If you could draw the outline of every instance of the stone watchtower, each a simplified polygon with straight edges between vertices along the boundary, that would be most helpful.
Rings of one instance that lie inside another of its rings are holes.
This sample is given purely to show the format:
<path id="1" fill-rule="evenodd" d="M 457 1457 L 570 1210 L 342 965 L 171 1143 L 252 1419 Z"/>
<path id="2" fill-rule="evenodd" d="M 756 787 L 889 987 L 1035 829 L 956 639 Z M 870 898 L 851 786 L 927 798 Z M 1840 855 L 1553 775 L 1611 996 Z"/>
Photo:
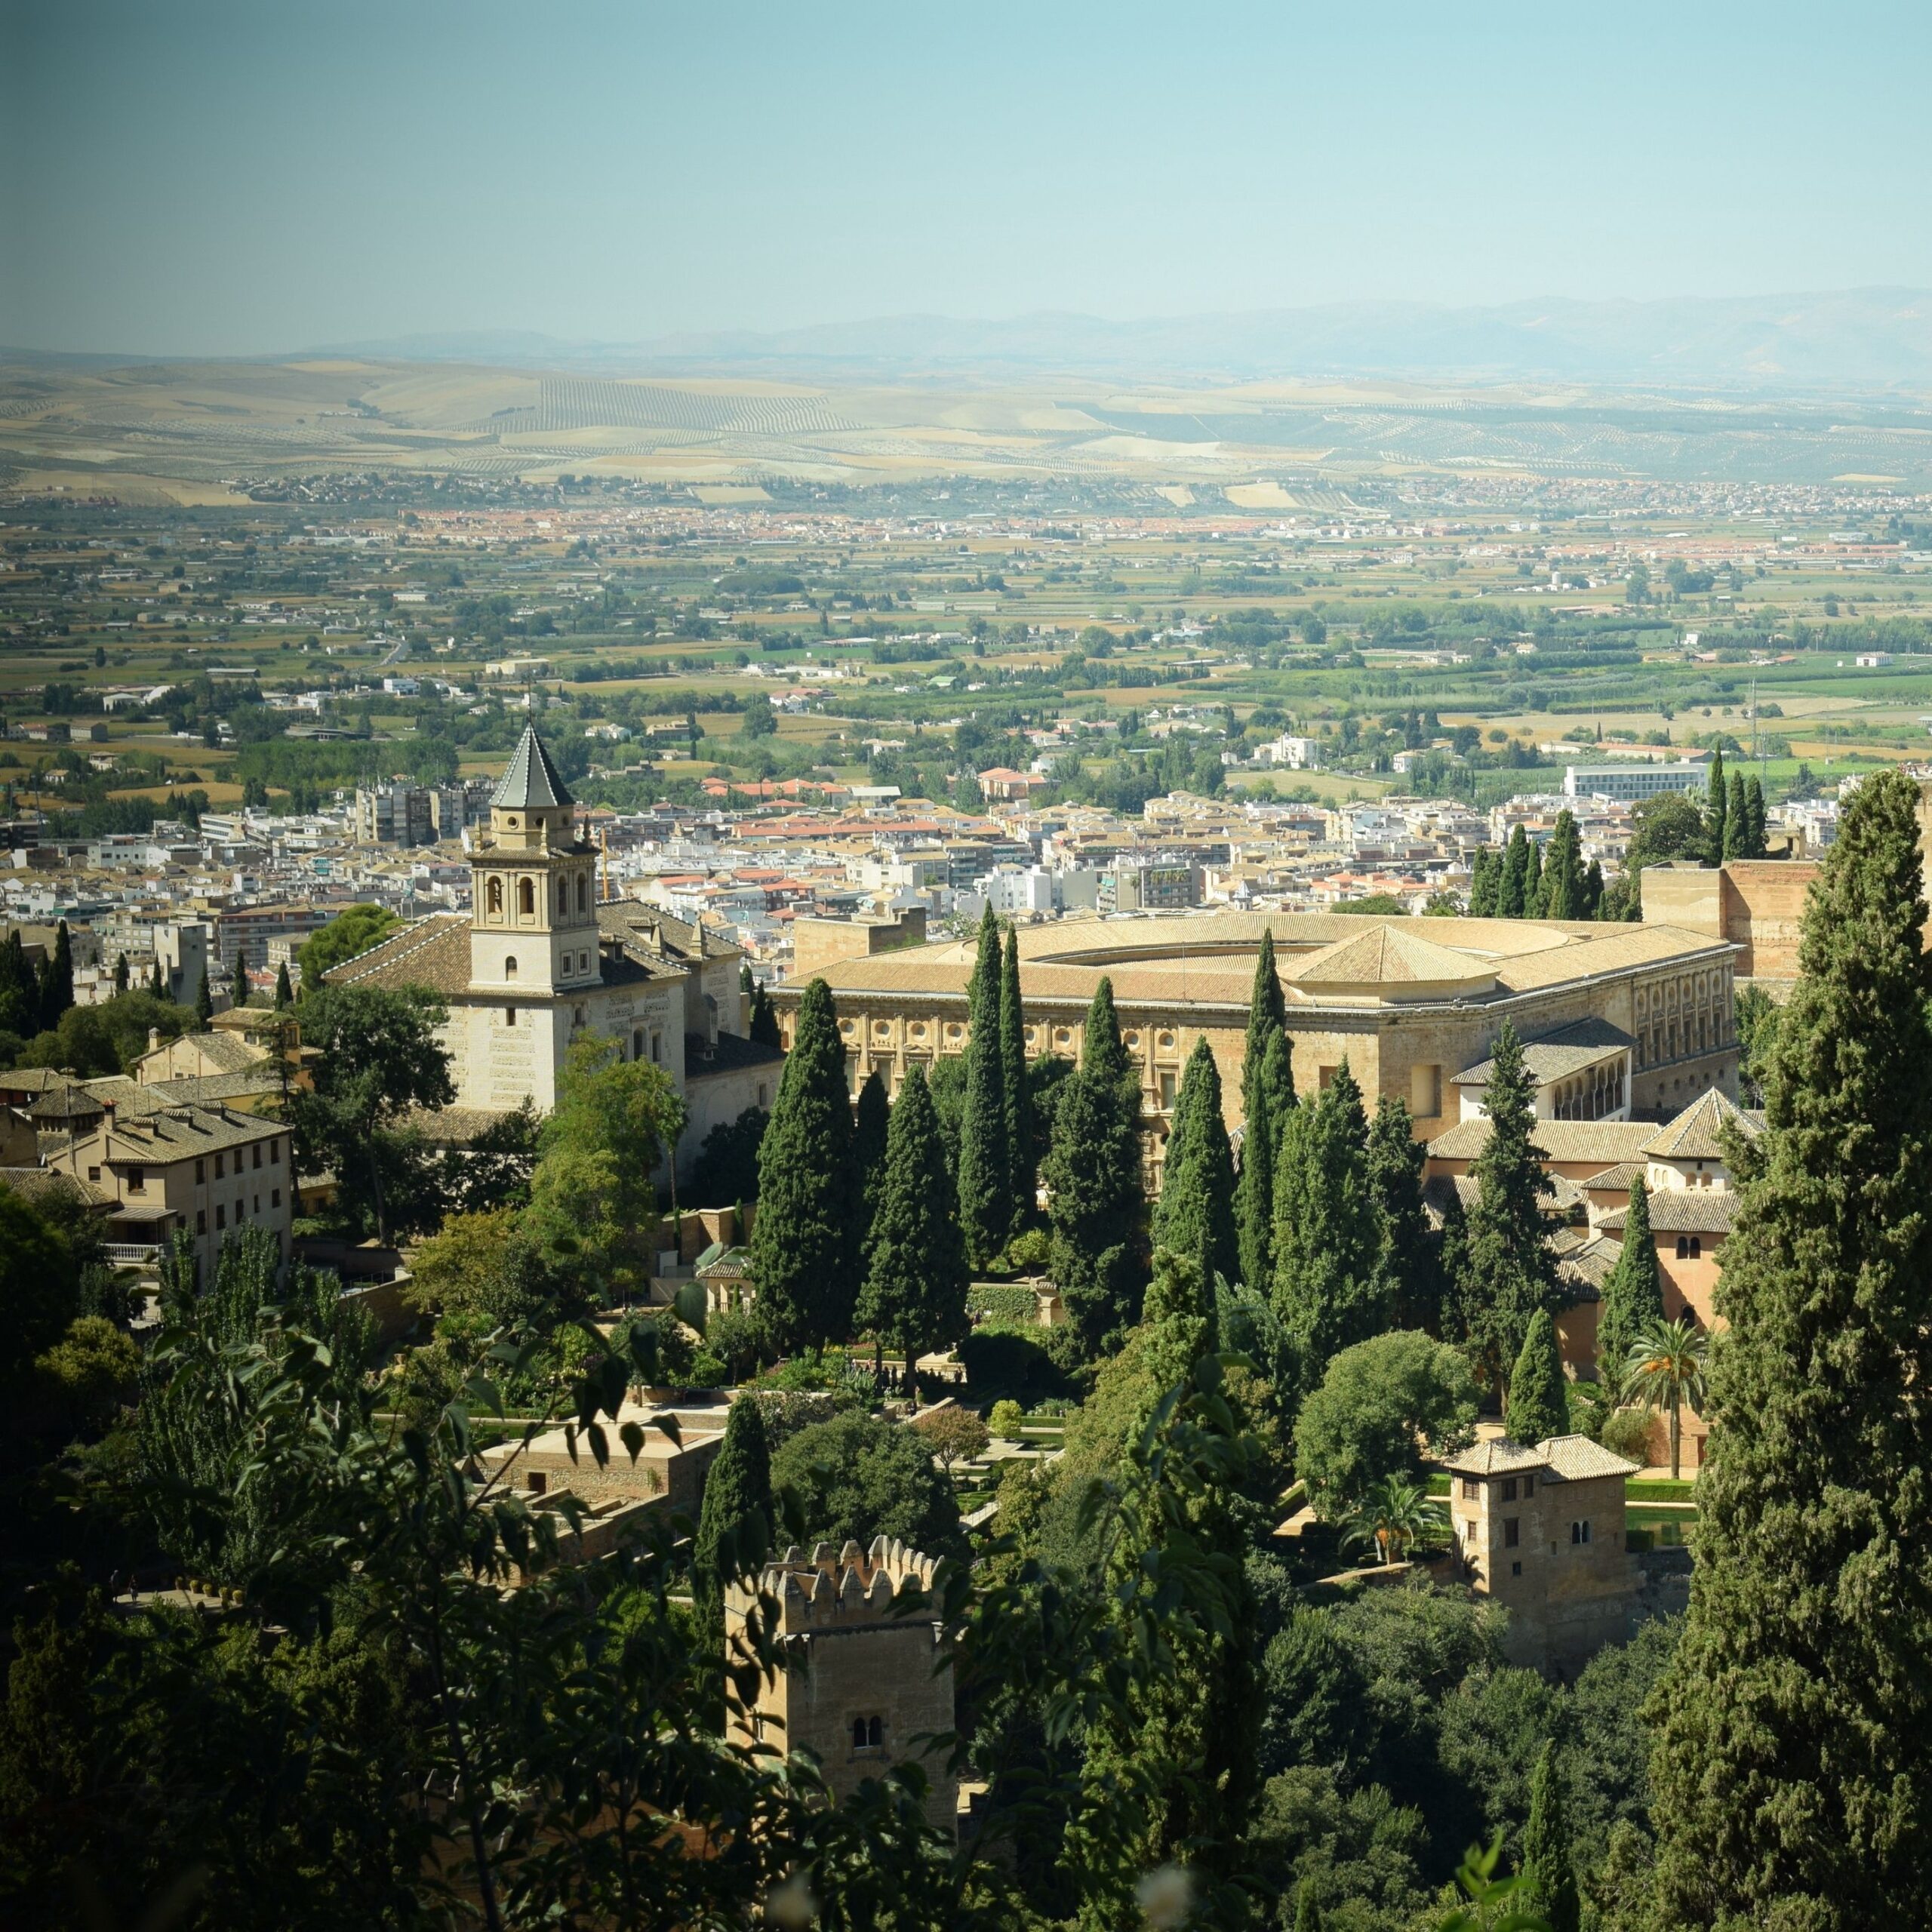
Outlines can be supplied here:
<path id="1" fill-rule="evenodd" d="M 497 998 L 521 993 L 538 998 L 598 983 L 600 978 L 594 847 L 577 835 L 574 801 L 533 727 L 527 728 L 492 798 L 488 834 L 478 840 L 472 859 L 471 987 Z"/>
<path id="2" fill-rule="evenodd" d="M 727 1727 L 731 1740 L 753 1751 L 778 1755 L 801 1749 L 815 1755 L 833 1798 L 841 1799 L 896 1762 L 919 1762 L 930 1783 L 926 1815 L 937 1830 L 955 1830 L 958 1786 L 942 1752 L 915 1743 L 915 1738 L 952 1731 L 955 1723 L 952 1674 L 943 1626 L 918 1600 L 931 1591 L 936 1561 L 880 1537 L 866 1552 L 850 1540 L 837 1552 L 822 1542 L 808 1556 L 795 1546 L 760 1574 L 755 1589 L 736 1583 L 727 1590 L 724 1617 L 728 1647 L 740 1637 L 761 1593 L 775 1604 L 774 1626 L 787 1666 L 760 1684 L 755 1709 L 745 1709 L 732 1697 Z"/>
<path id="3" fill-rule="evenodd" d="M 1628 1636 L 1641 1581 L 1626 1541 L 1626 1481 L 1638 1466 L 1580 1435 L 1567 1435 L 1527 1447 L 1506 1440 L 1482 1442 L 1445 1461 L 1451 1478 L 1451 1515 L 1457 1553 L 1464 1577 L 1474 1592 L 1503 1604 L 1510 1613 L 1504 1647 L 1512 1662 L 1569 1677 L 1599 1648 Z"/>

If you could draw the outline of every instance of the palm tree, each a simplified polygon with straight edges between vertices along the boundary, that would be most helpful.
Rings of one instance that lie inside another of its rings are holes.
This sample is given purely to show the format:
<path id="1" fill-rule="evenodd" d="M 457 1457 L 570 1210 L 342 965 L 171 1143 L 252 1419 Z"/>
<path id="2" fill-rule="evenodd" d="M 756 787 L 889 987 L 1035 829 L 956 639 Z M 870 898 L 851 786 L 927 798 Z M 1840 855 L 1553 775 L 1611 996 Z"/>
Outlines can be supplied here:
<path id="1" fill-rule="evenodd" d="M 1349 1517 L 1342 1547 L 1374 1546 L 1383 1565 L 1393 1564 L 1409 1546 L 1444 1527 L 1441 1513 L 1423 1486 L 1399 1475 L 1387 1477 L 1371 1490 Z"/>
<path id="2" fill-rule="evenodd" d="M 1687 1315 L 1672 1321 L 1654 1321 L 1643 1330 L 1631 1347 L 1622 1385 L 1624 1397 L 1668 1416 L 1672 1478 L 1680 1475 L 1681 1414 L 1686 1403 L 1694 1408 L 1705 1399 L 1708 1337 Z"/>

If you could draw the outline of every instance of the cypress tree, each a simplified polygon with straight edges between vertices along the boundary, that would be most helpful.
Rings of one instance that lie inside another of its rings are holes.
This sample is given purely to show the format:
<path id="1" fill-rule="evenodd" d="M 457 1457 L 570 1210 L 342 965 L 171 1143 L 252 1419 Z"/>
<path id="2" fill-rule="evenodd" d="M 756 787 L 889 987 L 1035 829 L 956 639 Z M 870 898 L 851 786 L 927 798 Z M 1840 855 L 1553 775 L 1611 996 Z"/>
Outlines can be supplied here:
<path id="1" fill-rule="evenodd" d="M 1564 1375 L 1553 1321 L 1547 1309 L 1539 1308 L 1531 1318 L 1510 1377 L 1505 1420 L 1506 1431 L 1511 1439 L 1528 1446 L 1569 1432 Z"/>
<path id="2" fill-rule="evenodd" d="M 246 1007 L 249 997 L 249 982 L 245 955 L 238 949 L 232 988 L 231 998 L 232 1004 L 237 1008 Z"/>
<path id="3" fill-rule="evenodd" d="M 709 1651 L 720 1655 L 723 1645 L 724 1589 L 731 1577 L 758 1564 L 771 1548 L 776 1521 L 768 1438 L 758 1400 L 746 1395 L 731 1402 L 720 1450 L 707 1475 L 692 1552 L 692 1591 L 699 1624 Z"/>
<path id="4" fill-rule="evenodd" d="M 1387 1312 L 1380 1272 L 1381 1226 L 1368 1174 L 1367 1125 L 1360 1091 L 1344 1060 L 1325 1091 L 1292 1109 L 1282 1138 L 1276 1173 L 1274 1302 L 1287 1335 L 1299 1390 L 1303 1395 L 1318 1385 L 1333 1355 L 1380 1331 Z"/>
<path id="5" fill-rule="evenodd" d="M 1020 974 L 1020 949 L 1017 928 L 1010 930 L 1002 961 L 999 1012 L 999 1026 L 1006 1135 L 1012 1170 L 1011 1186 L 1014 1212 L 1011 1232 L 1017 1232 L 1032 1218 L 1038 1189 L 1034 1161 L 1031 1094 L 1025 1045 L 1025 1024 Z"/>
<path id="6" fill-rule="evenodd" d="M 1521 918 L 1525 915 L 1529 862 L 1529 841 L 1521 823 L 1512 829 L 1505 852 L 1497 888 L 1495 915 L 1504 918 Z"/>
<path id="7" fill-rule="evenodd" d="M 1544 882 L 1543 875 L 1543 850 L 1540 842 L 1526 839 L 1526 861 L 1524 889 L 1524 917 L 1537 918 L 1544 916 Z"/>
<path id="8" fill-rule="evenodd" d="M 1147 1338 L 1143 1360 L 1153 1395 L 1158 1396 L 1190 1373 L 1199 1357 L 1217 1346 L 1218 1311 L 1212 1286 L 1190 1257 L 1157 1244 L 1152 1278 L 1146 1289 L 1142 1320 Z"/>
<path id="9" fill-rule="evenodd" d="M 851 1106 L 848 1097 L 845 1057 L 831 992 L 823 979 L 814 979 L 801 995 L 793 1040 L 758 1152 L 759 1197 L 751 1246 L 758 1315 L 774 1343 L 783 1348 L 841 1340 L 848 1334 L 856 1268 Z"/>
<path id="10" fill-rule="evenodd" d="M 1081 1066 L 1066 1081 L 1057 1109 L 1044 1176 L 1050 1191 L 1054 1277 L 1081 1343 L 1090 1353 L 1101 1349 L 1138 1318 L 1145 1275 L 1141 1225 L 1144 1206 L 1139 1125 L 1140 1097 L 1120 1038 L 1109 979 L 1102 977 L 1086 1020 Z"/>
<path id="11" fill-rule="evenodd" d="M 1414 1137 L 1410 1109 L 1398 1097 L 1385 1095 L 1369 1125 L 1367 1151 L 1368 1179 L 1380 1221 L 1379 1271 L 1383 1283 L 1382 1297 L 1390 1309 L 1395 1327 L 1438 1330 L 1441 1319 L 1441 1286 L 1437 1244 L 1429 1227 L 1422 1195 L 1422 1176 L 1426 1158 L 1426 1144 Z"/>
<path id="12" fill-rule="evenodd" d="M 118 955 L 113 979 L 115 993 L 117 997 L 125 995 L 131 989 L 131 970 L 128 956 L 125 952 Z"/>
<path id="13" fill-rule="evenodd" d="M 1764 859 L 1767 851 L 1766 807 L 1761 784 L 1758 776 L 1753 773 L 1746 783 L 1745 801 L 1748 831 L 1743 856 L 1752 859 Z"/>
<path id="14" fill-rule="evenodd" d="M 287 963 L 285 960 L 278 967 L 274 996 L 275 1008 L 278 1011 L 286 1010 L 294 1001 L 293 989 Z"/>
<path id="15" fill-rule="evenodd" d="M 1295 1103 L 1287 1035 L 1278 1032 L 1269 1040 L 1247 1109 L 1244 1125 L 1241 1167 L 1237 1186 L 1236 1214 L 1241 1281 L 1264 1297 L 1270 1294 L 1273 1279 L 1274 1180 L 1281 1139 Z"/>
<path id="16" fill-rule="evenodd" d="M 1001 933 L 997 918 L 990 903 L 984 907 L 979 931 L 974 968 L 968 986 L 968 1019 L 973 1029 L 977 1032 L 987 1016 L 997 1016 L 1001 977 Z"/>
<path id="17" fill-rule="evenodd" d="M 1621 1383 L 1631 1346 L 1642 1331 L 1666 1318 L 1661 1279 L 1651 1229 L 1646 1183 L 1641 1175 L 1633 1177 L 1619 1258 L 1604 1284 L 1596 1343 L 1601 1380 L 1613 1401 Z"/>
<path id="18" fill-rule="evenodd" d="M 909 1366 L 921 1354 L 959 1337 L 967 1327 L 968 1261 L 959 1224 L 949 1210 L 949 1177 L 944 1147 L 923 1068 L 912 1066 L 892 1108 L 866 1259 L 866 1273 L 855 1318 L 859 1325 L 903 1350 Z"/>
<path id="19" fill-rule="evenodd" d="M 152 968 L 149 989 L 155 998 L 165 1000 L 168 997 L 168 987 L 158 954 Z"/>
<path id="20" fill-rule="evenodd" d="M 1800 975 L 1768 1057 L 1765 1133 L 1734 1164 L 1740 1192 L 1715 1303 L 1730 1331 L 1714 1353 L 1705 1411 L 1710 1423 L 1689 1612 L 1678 1651 L 1650 1706 L 1661 1919 L 1673 1924 L 1828 1927 L 1932 1924 L 1932 1339 L 1925 1290 L 1932 1277 L 1932 1021 L 1928 1021 L 1916 786 L 1891 770 L 1869 776 L 1855 792 L 1808 898 L 1800 943 Z"/>
<path id="21" fill-rule="evenodd" d="M 1741 774 L 1734 771 L 1728 780 L 1721 857 L 1727 860 L 1748 856 L 1746 848 L 1749 835 L 1748 800 Z"/>
<path id="22" fill-rule="evenodd" d="M 1709 778 L 1705 814 L 1705 829 L 1712 860 L 1720 860 L 1724 853 L 1727 804 L 1728 800 L 1723 755 L 1721 747 L 1715 750 Z"/>
<path id="23" fill-rule="evenodd" d="M 1469 916 L 1486 918 L 1496 916 L 1500 883 L 1499 855 L 1486 846 L 1478 850 L 1472 860 L 1469 906 Z"/>
<path id="24" fill-rule="evenodd" d="M 958 1212 L 969 1257 L 974 1266 L 985 1266 L 1002 1251 L 1014 1223 L 1013 1155 L 1008 1142 L 1004 1064 L 999 1019 L 1000 933 L 989 909 L 981 937 L 982 960 L 974 977 L 971 1032 L 967 1048 L 966 1087 L 957 1176 Z"/>
<path id="25" fill-rule="evenodd" d="M 1543 873 L 1543 916 L 1553 919 L 1577 921 L 1586 916 L 1585 885 L 1579 835 L 1574 814 L 1566 808 L 1559 812 Z"/>
<path id="26" fill-rule="evenodd" d="M 854 1174 L 861 1206 L 856 1238 L 858 1247 L 863 1254 L 876 1208 L 889 1128 L 890 1106 L 882 1076 L 875 1066 L 861 1086 L 854 1109 L 853 1142 Z"/>
<path id="27" fill-rule="evenodd" d="M 1161 1191 L 1154 1211 L 1152 1230 L 1155 1243 L 1191 1260 L 1211 1294 L 1216 1276 L 1235 1279 L 1241 1265 L 1235 1220 L 1235 1179 L 1228 1135 L 1223 1121 L 1220 1079 L 1212 1051 L 1204 1035 L 1198 1039 L 1186 1069 L 1174 1109 L 1167 1149 Z"/>
<path id="28" fill-rule="evenodd" d="M 208 971 L 205 967 L 199 979 L 195 1008 L 198 1031 L 208 1031 L 213 1017 L 212 997 Z"/>
<path id="29" fill-rule="evenodd" d="M 1557 1764 L 1554 1741 L 1546 1741 L 1531 1780 L 1529 1815 L 1524 1833 L 1521 1873 L 1531 1891 L 1530 1903 L 1552 1932 L 1580 1932 L 1581 1908 L 1571 1847 L 1565 1781 Z"/>
<path id="30" fill-rule="evenodd" d="M 1478 1186 L 1478 1199 L 1468 1220 L 1458 1278 L 1451 1284 L 1459 1327 L 1485 1380 L 1499 1389 L 1519 1352 L 1531 1320 L 1537 1310 L 1555 1306 L 1558 1283 L 1542 1202 L 1554 1191 L 1534 1144 L 1534 1088 L 1514 1027 L 1505 1021 L 1492 1049 L 1492 1073 L 1484 1096 L 1491 1131 L 1471 1171 Z"/>
<path id="31" fill-rule="evenodd" d="M 38 989 L 41 1026 L 45 1031 L 55 1029 L 62 1014 L 74 1004 L 72 943 L 67 922 L 63 919 L 58 922 L 54 948 L 47 958 L 38 980 Z"/>
<path id="32" fill-rule="evenodd" d="M 783 1048 L 783 1035 L 766 988 L 760 983 L 754 987 L 748 1023 L 748 1036 L 753 1042 L 776 1049 Z"/>
<path id="33" fill-rule="evenodd" d="M 1593 857 L 1589 862 L 1584 876 L 1583 895 L 1585 909 L 1582 917 L 1594 921 L 1601 917 L 1604 881 L 1600 861 Z"/>

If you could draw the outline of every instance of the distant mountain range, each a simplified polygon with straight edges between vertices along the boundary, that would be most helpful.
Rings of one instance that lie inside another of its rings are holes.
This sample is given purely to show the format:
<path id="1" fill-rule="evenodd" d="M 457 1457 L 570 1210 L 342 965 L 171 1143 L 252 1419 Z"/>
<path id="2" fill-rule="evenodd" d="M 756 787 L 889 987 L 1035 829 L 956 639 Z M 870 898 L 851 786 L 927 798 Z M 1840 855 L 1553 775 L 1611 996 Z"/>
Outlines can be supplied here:
<path id="1" fill-rule="evenodd" d="M 1472 308 L 1383 301 L 1122 321 L 1049 311 L 998 320 L 912 314 L 774 331 L 681 331 L 631 343 L 572 341 L 524 331 L 466 331 L 337 343 L 309 353 L 556 368 L 787 368 L 823 374 L 998 372 L 1244 380 L 1303 377 L 1459 377 L 1488 382 L 1535 380 L 1756 390 L 1918 388 L 1932 384 L 1932 291 L 1897 288 L 1742 297 L 1595 301 L 1558 298 Z"/>

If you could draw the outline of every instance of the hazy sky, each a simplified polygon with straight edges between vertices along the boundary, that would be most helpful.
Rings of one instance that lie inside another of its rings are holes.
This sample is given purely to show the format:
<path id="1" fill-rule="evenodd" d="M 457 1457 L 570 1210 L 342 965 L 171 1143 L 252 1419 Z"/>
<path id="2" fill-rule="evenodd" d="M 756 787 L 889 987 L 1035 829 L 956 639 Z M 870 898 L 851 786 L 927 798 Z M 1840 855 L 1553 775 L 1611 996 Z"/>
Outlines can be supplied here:
<path id="1" fill-rule="evenodd" d="M 687 328 L 764 328 L 915 311 L 993 316 L 1057 307 L 1123 318 L 1392 297 L 1475 303 L 1543 294 L 1636 297 L 1932 284 L 1932 5 L 1131 5 L 740 4 L 445 0 L 0 0 L 0 343 L 55 349 L 181 352 L 260 352 L 423 331 L 515 328 L 621 342 Z"/>

